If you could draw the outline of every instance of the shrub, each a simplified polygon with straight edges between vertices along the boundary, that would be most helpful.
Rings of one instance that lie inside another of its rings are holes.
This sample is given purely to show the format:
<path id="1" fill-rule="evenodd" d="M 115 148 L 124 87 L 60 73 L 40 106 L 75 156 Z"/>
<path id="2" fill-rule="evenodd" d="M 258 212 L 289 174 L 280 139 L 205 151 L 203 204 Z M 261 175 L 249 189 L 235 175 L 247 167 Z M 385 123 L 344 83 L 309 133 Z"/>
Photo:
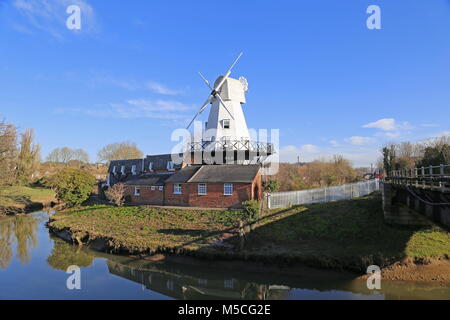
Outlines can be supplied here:
<path id="1" fill-rule="evenodd" d="M 263 184 L 264 190 L 270 192 L 275 192 L 279 190 L 280 186 L 279 182 L 275 180 L 267 180 L 269 181 L 264 181 Z"/>
<path id="2" fill-rule="evenodd" d="M 74 168 L 64 168 L 49 179 L 49 184 L 55 192 L 57 200 L 64 202 L 66 206 L 70 207 L 78 205 L 82 203 L 88 199 L 92 191 L 92 188 L 96 181 L 94 176 L 83 170 Z"/>
<path id="3" fill-rule="evenodd" d="M 119 207 L 123 205 L 125 201 L 125 185 L 122 183 L 117 183 L 107 190 L 105 191 L 105 195 L 108 200 L 114 204 Z"/>
<path id="4" fill-rule="evenodd" d="M 243 216 L 246 221 L 249 222 L 253 221 L 257 219 L 259 215 L 260 203 L 258 200 L 249 200 L 242 203 L 243 209 Z"/>

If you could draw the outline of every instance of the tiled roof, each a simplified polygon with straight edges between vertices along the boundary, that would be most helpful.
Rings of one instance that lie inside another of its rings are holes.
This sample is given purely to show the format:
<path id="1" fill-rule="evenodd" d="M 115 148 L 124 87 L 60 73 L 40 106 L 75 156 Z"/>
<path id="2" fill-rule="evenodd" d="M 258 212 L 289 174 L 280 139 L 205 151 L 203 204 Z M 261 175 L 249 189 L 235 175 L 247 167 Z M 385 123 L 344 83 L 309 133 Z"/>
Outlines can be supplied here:
<path id="1" fill-rule="evenodd" d="M 202 166 L 188 166 L 178 171 L 165 182 L 172 183 L 252 183 L 260 169 L 260 165 L 204 165 Z"/>
<path id="2" fill-rule="evenodd" d="M 201 166 L 197 165 L 193 165 L 195 166 L 187 166 L 177 172 L 168 179 L 167 178 L 166 182 L 171 183 L 185 183 L 199 170 Z"/>
<path id="3" fill-rule="evenodd" d="M 129 185 L 141 185 L 160 186 L 164 185 L 165 181 L 173 175 L 173 173 L 157 173 L 153 174 L 145 173 L 147 174 L 143 174 L 131 176 L 127 178 L 124 182 L 124 184 Z"/>
<path id="4" fill-rule="evenodd" d="M 203 165 L 198 172 L 187 182 L 192 183 L 252 183 L 260 169 L 260 165 Z"/>
<path id="5" fill-rule="evenodd" d="M 145 159 L 140 159 L 115 160 L 111 161 L 109 167 L 108 172 L 112 174 L 113 167 L 116 166 L 116 172 L 120 172 L 121 166 L 125 166 L 125 173 L 131 173 L 131 169 L 132 165 L 136 165 L 137 172 L 148 171 L 150 163 L 152 163 L 152 170 L 167 170 L 168 162 L 172 161 L 172 158 L 176 159 L 176 154 L 172 157 L 172 154 L 163 154 L 161 155 L 147 155 Z M 174 163 L 174 170 L 180 169 L 183 165 Z M 142 165 L 144 160 L 144 166 Z"/>

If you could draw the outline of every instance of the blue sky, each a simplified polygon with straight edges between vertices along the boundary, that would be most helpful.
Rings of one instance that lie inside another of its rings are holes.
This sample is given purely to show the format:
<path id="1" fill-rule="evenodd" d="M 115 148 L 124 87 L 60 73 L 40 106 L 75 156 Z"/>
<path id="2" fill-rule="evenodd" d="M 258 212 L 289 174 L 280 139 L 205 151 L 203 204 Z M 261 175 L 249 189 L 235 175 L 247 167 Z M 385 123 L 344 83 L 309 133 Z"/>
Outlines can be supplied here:
<path id="1" fill-rule="evenodd" d="M 368 165 L 375 162 L 381 146 L 387 142 L 418 141 L 450 132 L 450 1 L 439 0 L 353 1 L 214 1 L 82 0 L 0 0 L 0 117 L 18 125 L 20 129 L 34 128 L 44 156 L 54 148 L 64 146 L 86 149 L 95 161 L 97 149 L 109 143 L 132 140 L 147 154 L 170 152 L 174 144 L 169 138 L 174 129 L 184 127 L 207 97 L 208 90 L 197 74 L 199 70 L 211 81 L 224 72 L 240 51 L 245 53 L 232 73 L 234 77 L 245 76 L 249 82 L 249 92 L 244 110 L 249 128 L 280 129 L 281 161 L 295 161 L 298 154 L 303 162 L 340 153 L 359 165 Z M 81 7 L 82 30 L 69 30 L 66 26 L 66 8 L 73 3 Z M 370 30 L 366 27 L 367 7 L 373 3 L 381 8 L 381 30 Z"/>

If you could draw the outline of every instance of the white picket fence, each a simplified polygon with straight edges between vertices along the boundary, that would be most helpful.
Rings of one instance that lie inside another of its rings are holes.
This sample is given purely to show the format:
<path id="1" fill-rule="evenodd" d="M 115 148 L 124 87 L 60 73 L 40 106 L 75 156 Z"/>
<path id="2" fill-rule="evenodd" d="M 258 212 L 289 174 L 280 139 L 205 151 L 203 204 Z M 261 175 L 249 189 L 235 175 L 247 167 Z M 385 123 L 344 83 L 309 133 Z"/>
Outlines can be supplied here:
<path id="1" fill-rule="evenodd" d="M 372 180 L 355 183 L 332 187 L 321 188 L 287 192 L 283 192 L 269 193 L 267 196 L 267 204 L 268 208 L 284 208 L 294 205 L 318 203 L 361 197 L 369 194 L 379 189 L 379 179 L 374 179 Z"/>

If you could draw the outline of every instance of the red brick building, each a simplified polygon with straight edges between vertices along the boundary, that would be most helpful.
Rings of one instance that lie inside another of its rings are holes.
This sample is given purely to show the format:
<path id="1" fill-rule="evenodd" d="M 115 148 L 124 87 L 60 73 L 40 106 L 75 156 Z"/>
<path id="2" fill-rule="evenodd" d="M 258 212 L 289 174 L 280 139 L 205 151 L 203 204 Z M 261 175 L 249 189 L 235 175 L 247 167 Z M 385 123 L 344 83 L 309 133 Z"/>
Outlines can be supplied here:
<path id="1" fill-rule="evenodd" d="M 120 182 L 125 183 L 127 199 L 132 203 L 141 204 L 220 208 L 239 208 L 243 201 L 255 199 L 261 200 L 262 195 L 261 172 L 259 165 L 241 165 L 237 164 L 223 165 L 188 165 L 184 163 L 177 166 L 171 164 L 170 155 L 162 155 L 160 156 L 149 156 L 144 159 L 140 159 L 117 161 L 112 161 L 109 168 L 110 175 L 109 180 L 110 185 Z"/>

